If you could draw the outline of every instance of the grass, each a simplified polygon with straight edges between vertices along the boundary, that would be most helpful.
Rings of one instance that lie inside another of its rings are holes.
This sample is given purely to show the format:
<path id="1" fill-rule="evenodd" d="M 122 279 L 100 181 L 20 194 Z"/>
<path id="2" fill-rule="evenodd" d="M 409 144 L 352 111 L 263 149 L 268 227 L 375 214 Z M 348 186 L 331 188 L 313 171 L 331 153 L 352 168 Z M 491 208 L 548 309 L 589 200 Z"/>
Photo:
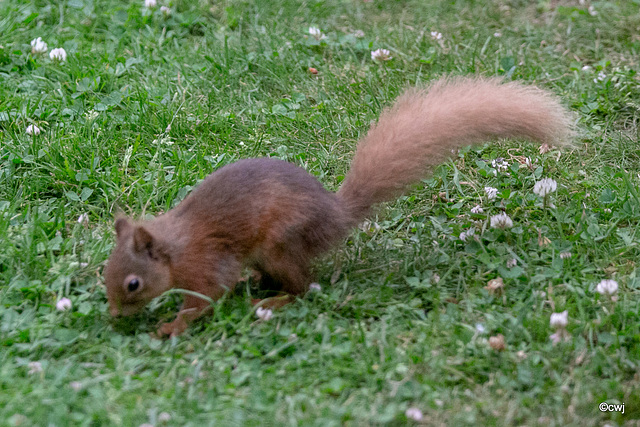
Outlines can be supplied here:
<path id="1" fill-rule="evenodd" d="M 102 0 L 36 1 L 4 0 L 0 10 L 0 425 L 399 425 L 407 423 L 406 408 L 420 408 L 424 425 L 636 425 L 640 419 L 640 232 L 639 78 L 639 1 L 489 1 L 483 2 L 399 1 L 173 1 L 169 17 L 136 1 Z M 109 319 L 101 271 L 114 242 L 113 217 L 120 210 L 135 217 L 154 216 L 175 206 L 203 178 L 218 167 L 245 157 L 275 156 L 301 165 L 334 191 L 340 185 L 358 138 L 403 88 L 443 76 L 477 74 L 534 83 L 556 92 L 576 114 L 581 133 L 573 150 L 539 153 L 536 146 L 520 141 L 504 141 L 464 150 L 406 196 L 389 205 L 316 266 L 322 289 L 279 311 L 267 322 L 257 322 L 244 287 L 217 304 L 214 316 L 197 323 L 179 338 L 159 342 L 148 335 L 160 321 L 169 319 L 181 299 L 173 293 L 153 302 L 145 313 L 121 325 Z M 552 345 L 550 315 L 567 309 L 569 341 Z M 64 64 L 31 52 L 30 41 L 37 37 L 69 54 Z M 535 182 L 547 176 L 559 182 L 548 209 L 532 191 Z M 618 301 L 613 303 L 595 292 L 596 283 L 609 277 L 619 282 Z M 505 210 L 515 225 L 505 232 L 489 228 L 489 217 Z M 381 65 L 370 61 L 371 50 L 389 48 L 394 59 Z M 625 403 L 625 412 L 599 412 L 599 402 Z M 494 294 L 484 287 L 498 276 L 504 280 L 504 293 Z M 487 341 L 498 334 L 505 336 L 505 351 L 495 351 Z M 308 26 L 318 26 L 327 37 L 319 41 L 307 35 Z M 70 311 L 56 311 L 56 302 L 65 296 L 73 302 Z M 473 227 L 479 239 L 460 240 L 459 234 Z M 488 202 L 483 187 L 497 187 L 498 198 Z M 496 171 L 491 162 L 505 160 L 508 171 Z M 42 129 L 39 135 L 26 135 L 28 124 Z M 484 208 L 482 215 L 469 212 L 476 204 Z M 431 30 L 443 33 L 441 41 L 431 38 Z"/>

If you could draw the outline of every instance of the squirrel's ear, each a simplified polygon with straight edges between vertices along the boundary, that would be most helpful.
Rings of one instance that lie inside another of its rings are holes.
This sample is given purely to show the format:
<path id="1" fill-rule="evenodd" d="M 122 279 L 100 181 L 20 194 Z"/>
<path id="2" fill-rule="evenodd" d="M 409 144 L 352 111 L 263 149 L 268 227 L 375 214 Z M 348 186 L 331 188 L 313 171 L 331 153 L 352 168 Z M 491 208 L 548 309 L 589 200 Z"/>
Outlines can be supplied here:
<path id="1" fill-rule="evenodd" d="M 127 218 L 123 217 L 119 217 L 115 222 L 115 228 L 118 239 L 119 238 L 124 235 L 125 231 L 129 229 L 131 227 L 131 223 L 130 222 Z"/>
<path id="2" fill-rule="evenodd" d="M 166 258 L 165 253 L 162 249 L 161 244 L 158 240 L 154 238 L 148 230 L 142 226 L 136 226 L 133 233 L 134 250 L 139 253 L 146 252 L 152 258 L 158 260 Z"/>

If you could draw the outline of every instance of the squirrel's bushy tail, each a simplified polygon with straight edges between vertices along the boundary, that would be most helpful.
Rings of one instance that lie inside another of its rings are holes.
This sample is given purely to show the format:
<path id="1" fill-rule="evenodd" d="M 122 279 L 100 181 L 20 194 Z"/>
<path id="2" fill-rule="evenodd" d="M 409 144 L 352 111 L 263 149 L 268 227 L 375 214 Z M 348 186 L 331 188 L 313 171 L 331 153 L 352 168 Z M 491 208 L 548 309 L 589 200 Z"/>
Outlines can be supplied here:
<path id="1" fill-rule="evenodd" d="M 408 186 L 422 179 L 431 169 L 450 157 L 454 149 L 498 138 L 524 138 L 542 143 L 559 145 L 569 143 L 572 135 L 572 121 L 570 113 L 549 93 L 535 87 L 522 85 L 514 82 L 502 84 L 499 79 L 473 78 L 440 79 L 425 89 L 411 89 L 397 99 L 393 106 L 385 110 L 363 139 L 358 143 L 350 170 L 337 194 L 354 225 L 363 219 L 372 205 L 395 198 Z"/>

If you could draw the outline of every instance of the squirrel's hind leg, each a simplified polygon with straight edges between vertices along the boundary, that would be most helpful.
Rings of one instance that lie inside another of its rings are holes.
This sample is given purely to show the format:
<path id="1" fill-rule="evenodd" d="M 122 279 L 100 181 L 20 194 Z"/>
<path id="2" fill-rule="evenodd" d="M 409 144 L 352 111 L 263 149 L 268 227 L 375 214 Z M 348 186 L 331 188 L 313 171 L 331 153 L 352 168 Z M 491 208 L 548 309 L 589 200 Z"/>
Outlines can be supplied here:
<path id="1" fill-rule="evenodd" d="M 286 251 L 278 253 L 280 251 L 274 250 L 270 252 L 270 256 L 265 258 L 255 268 L 261 275 L 260 288 L 263 290 L 275 292 L 277 295 L 262 299 L 253 299 L 252 304 L 267 308 L 277 309 L 294 301 L 296 296 L 301 295 L 305 293 L 311 280 L 311 275 L 309 267 L 309 263 L 306 258 L 302 258 L 297 254 Z"/>
<path id="2" fill-rule="evenodd" d="M 300 295 L 305 293 L 311 280 L 311 275 L 308 262 L 286 257 L 280 257 L 277 259 L 271 259 L 262 266 L 262 272 L 261 289 L 278 291 L 293 295 Z"/>

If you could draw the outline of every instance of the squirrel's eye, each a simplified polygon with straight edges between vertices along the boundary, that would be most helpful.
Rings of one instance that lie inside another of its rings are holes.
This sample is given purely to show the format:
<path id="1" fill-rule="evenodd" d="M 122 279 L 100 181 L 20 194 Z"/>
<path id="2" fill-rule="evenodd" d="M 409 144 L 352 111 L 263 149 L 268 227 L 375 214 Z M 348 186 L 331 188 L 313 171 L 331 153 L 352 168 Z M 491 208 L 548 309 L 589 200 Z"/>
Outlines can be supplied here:
<path id="1" fill-rule="evenodd" d="M 129 292 L 133 292 L 137 290 L 138 289 L 140 284 L 138 279 L 131 279 L 127 285 L 127 288 Z"/>

